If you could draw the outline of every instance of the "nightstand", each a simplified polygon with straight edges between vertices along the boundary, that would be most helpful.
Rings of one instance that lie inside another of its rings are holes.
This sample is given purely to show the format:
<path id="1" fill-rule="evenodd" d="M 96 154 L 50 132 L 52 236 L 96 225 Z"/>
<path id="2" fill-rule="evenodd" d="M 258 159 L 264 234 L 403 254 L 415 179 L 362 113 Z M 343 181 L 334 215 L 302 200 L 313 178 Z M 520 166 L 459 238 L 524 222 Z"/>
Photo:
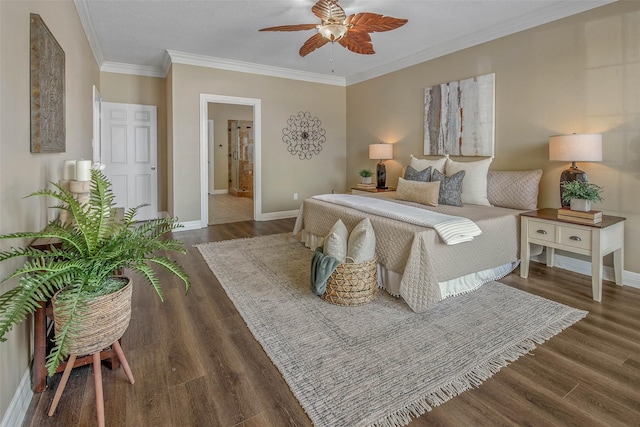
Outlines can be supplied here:
<path id="1" fill-rule="evenodd" d="M 389 187 L 386 189 L 380 189 L 376 188 L 368 189 L 353 187 L 351 189 L 351 194 L 355 194 L 356 195 L 360 194 L 375 193 L 380 193 L 395 192 L 397 188 Z"/>
<path id="2" fill-rule="evenodd" d="M 616 285 L 622 286 L 622 279 L 624 251 L 624 224 L 625 218 L 607 215 L 603 215 L 602 221 L 596 224 L 585 224 L 557 218 L 558 209 L 540 209 L 540 210 L 521 213 L 521 261 L 520 274 L 521 278 L 527 278 L 528 274 L 531 242 L 547 247 L 546 265 L 553 268 L 555 248 L 591 257 L 592 293 L 594 301 L 601 301 L 602 293 L 603 256 L 613 251 L 615 280 Z"/>

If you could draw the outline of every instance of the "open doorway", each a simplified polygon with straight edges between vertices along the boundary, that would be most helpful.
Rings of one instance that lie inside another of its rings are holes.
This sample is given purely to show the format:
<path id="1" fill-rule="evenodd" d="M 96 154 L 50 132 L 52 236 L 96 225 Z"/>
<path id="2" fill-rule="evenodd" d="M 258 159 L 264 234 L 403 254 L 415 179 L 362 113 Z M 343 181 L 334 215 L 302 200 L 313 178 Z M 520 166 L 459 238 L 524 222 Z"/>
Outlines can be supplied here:
<path id="1" fill-rule="evenodd" d="M 243 106 L 210 103 L 208 107 L 209 119 L 209 175 L 210 179 L 209 190 L 209 206 L 208 225 L 213 225 L 252 220 L 253 214 L 254 137 L 253 128 L 253 109 L 249 106 Z M 216 127 L 211 124 L 225 122 L 224 130 L 218 125 L 218 132 L 210 131 Z M 252 119 L 248 120 L 228 119 L 231 117 L 242 117 Z"/>
<path id="2" fill-rule="evenodd" d="M 201 157 L 201 225 L 216 224 L 249 220 L 261 220 L 260 155 L 261 138 L 260 131 L 260 100 L 254 99 L 201 94 L 200 101 Z"/>

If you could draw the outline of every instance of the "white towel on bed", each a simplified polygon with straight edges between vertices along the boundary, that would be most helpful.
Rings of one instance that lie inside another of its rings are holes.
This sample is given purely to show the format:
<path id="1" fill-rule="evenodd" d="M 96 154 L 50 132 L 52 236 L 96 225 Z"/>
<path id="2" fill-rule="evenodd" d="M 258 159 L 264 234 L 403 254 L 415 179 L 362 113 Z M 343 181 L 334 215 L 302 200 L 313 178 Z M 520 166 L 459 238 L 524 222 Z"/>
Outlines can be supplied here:
<path id="1" fill-rule="evenodd" d="M 325 194 L 312 197 L 315 199 L 348 207 L 369 213 L 405 222 L 416 225 L 433 228 L 447 245 L 451 245 L 473 240 L 473 237 L 483 233 L 480 229 L 471 219 L 443 214 L 424 209 L 397 203 L 382 199 L 362 196 L 343 194 Z"/>

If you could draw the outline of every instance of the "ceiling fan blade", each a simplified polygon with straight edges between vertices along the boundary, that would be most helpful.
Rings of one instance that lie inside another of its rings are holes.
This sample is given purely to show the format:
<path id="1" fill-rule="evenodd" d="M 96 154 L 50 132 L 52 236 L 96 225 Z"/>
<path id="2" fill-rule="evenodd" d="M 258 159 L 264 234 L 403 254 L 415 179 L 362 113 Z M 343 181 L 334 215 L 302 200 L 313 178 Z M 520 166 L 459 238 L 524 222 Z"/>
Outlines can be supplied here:
<path id="1" fill-rule="evenodd" d="M 342 8 L 337 4 L 337 0 L 319 0 L 312 8 L 312 12 L 319 18 L 324 22 L 329 21 L 341 23 L 346 19 L 346 14 Z"/>
<path id="2" fill-rule="evenodd" d="M 352 25 L 360 31 L 373 32 L 382 32 L 396 29 L 402 26 L 409 21 L 406 19 L 400 19 L 373 13 L 365 12 L 351 15 L 347 18 L 344 25 Z"/>
<path id="3" fill-rule="evenodd" d="M 374 54 L 375 52 L 373 48 L 371 39 L 368 33 L 366 32 L 350 29 L 344 37 L 338 40 L 338 41 L 342 46 L 355 53 L 362 54 Z"/>
<path id="4" fill-rule="evenodd" d="M 321 47 L 329 41 L 323 37 L 318 33 L 308 39 L 303 45 L 300 49 L 299 54 L 303 57 L 317 49 Z"/>
<path id="5" fill-rule="evenodd" d="M 258 31 L 297 31 L 315 29 L 317 26 L 317 24 L 298 24 L 296 25 L 289 25 L 270 27 L 261 29 Z"/>

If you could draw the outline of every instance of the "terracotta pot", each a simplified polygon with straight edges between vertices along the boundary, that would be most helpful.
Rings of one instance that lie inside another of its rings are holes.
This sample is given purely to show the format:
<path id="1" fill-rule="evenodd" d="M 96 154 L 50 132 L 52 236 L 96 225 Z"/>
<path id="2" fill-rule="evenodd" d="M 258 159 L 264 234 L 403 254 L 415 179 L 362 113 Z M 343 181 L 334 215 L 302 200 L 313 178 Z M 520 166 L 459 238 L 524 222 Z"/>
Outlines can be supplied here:
<path id="1" fill-rule="evenodd" d="M 91 354 L 108 347 L 121 337 L 128 327 L 131 315 L 132 280 L 127 277 L 122 277 L 129 282 L 116 292 L 91 299 L 86 305 L 88 312 L 85 316 L 76 336 L 67 338 L 69 354 L 82 355 Z M 68 317 L 56 315 L 57 297 L 62 290 L 55 293 L 52 299 L 54 311 L 54 321 L 56 334 L 67 324 Z"/>

